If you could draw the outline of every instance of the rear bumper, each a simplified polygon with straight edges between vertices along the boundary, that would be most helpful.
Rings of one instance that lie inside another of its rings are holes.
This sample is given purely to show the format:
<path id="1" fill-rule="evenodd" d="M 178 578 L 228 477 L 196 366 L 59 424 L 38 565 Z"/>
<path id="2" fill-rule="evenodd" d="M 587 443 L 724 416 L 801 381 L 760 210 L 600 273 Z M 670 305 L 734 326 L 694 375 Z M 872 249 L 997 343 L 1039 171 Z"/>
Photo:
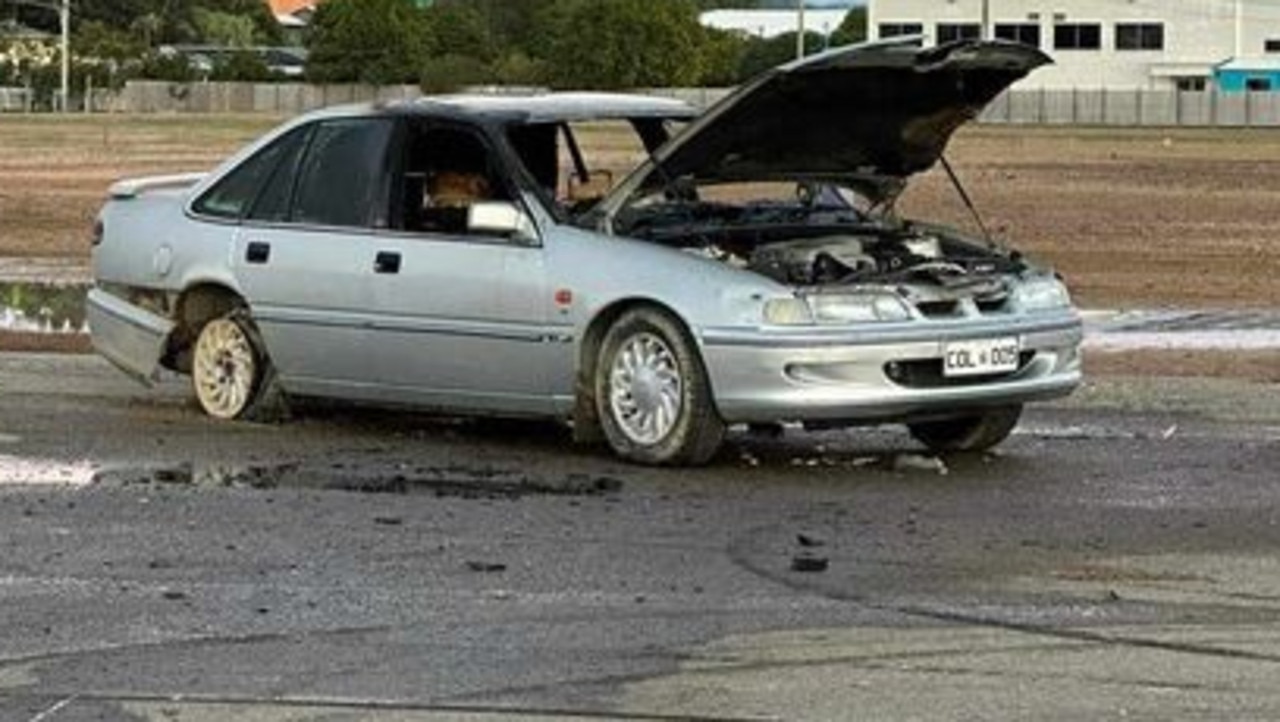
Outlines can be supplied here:
<path id="1" fill-rule="evenodd" d="M 86 302 L 86 316 L 95 350 L 114 364 L 143 383 L 150 385 L 157 377 L 160 360 L 166 349 L 168 338 L 175 325 L 172 321 L 130 303 L 99 288 L 93 288 L 89 292 Z"/>
<path id="2" fill-rule="evenodd" d="M 1079 347 L 1083 336 L 1080 320 L 1073 314 L 1050 319 L 1012 323 L 959 325 L 943 329 L 898 329 L 792 335 L 763 332 L 704 332 L 702 349 L 718 410 L 727 422 L 807 421 L 849 424 L 900 421 L 952 414 L 984 407 L 1017 404 L 1069 395 L 1082 380 Z M 1018 336 L 1025 359 L 1017 372 L 973 379 L 946 379 L 941 373 L 942 348 L 952 340 Z"/>

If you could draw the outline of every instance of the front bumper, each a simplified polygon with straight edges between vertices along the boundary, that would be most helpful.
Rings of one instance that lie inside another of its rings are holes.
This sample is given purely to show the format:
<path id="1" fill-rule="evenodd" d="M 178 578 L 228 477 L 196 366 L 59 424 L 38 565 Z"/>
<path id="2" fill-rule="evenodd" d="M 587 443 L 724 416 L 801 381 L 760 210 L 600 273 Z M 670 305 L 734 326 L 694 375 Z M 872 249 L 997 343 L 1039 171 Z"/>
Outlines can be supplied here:
<path id="1" fill-rule="evenodd" d="M 849 424 L 900 421 L 944 415 L 990 406 L 1016 404 L 1068 395 L 1082 382 L 1079 348 L 1083 334 L 1080 319 L 1074 312 L 1040 317 L 977 322 L 896 324 L 885 328 L 779 330 L 771 329 L 705 329 L 701 335 L 702 349 L 717 408 L 727 422 L 805 421 Z M 1022 362 L 1016 372 L 968 379 L 948 379 L 941 374 L 943 347 L 950 341 L 1016 336 L 1021 340 Z"/>
<path id="2" fill-rule="evenodd" d="M 159 371 L 159 361 L 167 346 L 168 338 L 175 325 L 172 321 L 126 301 L 99 288 L 94 288 L 89 291 L 86 301 L 86 316 L 95 350 L 114 364 L 140 381 L 147 384 L 153 383 Z"/>

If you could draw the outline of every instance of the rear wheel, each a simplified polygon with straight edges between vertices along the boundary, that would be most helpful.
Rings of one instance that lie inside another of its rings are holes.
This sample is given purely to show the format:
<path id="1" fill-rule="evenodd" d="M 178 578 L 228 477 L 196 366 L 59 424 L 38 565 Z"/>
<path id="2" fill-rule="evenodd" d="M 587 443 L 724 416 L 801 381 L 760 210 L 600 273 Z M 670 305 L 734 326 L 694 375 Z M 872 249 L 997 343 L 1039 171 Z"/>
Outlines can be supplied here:
<path id="1" fill-rule="evenodd" d="M 213 418 L 259 420 L 275 415 L 279 406 L 279 393 L 274 384 L 275 374 L 254 323 L 242 309 L 205 322 L 197 337 L 192 355 L 192 381 L 197 401 L 204 412 Z"/>
<path id="2" fill-rule="evenodd" d="M 1005 440 L 1015 428 L 1022 412 L 1022 404 L 1002 407 L 995 407 L 978 413 L 947 419 L 907 424 L 911 435 L 935 452 L 976 452 L 990 449 Z"/>
<path id="3" fill-rule="evenodd" d="M 622 458 L 646 464 L 703 464 L 715 455 L 724 437 L 726 427 L 714 408 L 709 383 L 700 358 L 680 325 L 668 315 L 655 309 L 639 308 L 624 313 L 607 332 L 602 343 L 595 374 L 595 396 L 600 425 L 611 448 Z"/>

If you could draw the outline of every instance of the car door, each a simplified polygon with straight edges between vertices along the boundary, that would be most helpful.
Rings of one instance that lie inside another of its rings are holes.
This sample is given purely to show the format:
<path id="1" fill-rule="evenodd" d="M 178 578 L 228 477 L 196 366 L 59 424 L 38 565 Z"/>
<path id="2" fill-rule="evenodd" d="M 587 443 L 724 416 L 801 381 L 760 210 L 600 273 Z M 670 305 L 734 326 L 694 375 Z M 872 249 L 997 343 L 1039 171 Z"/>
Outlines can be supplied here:
<path id="1" fill-rule="evenodd" d="M 242 224 L 234 250 L 234 270 L 285 387 L 292 392 L 363 398 L 368 387 L 377 381 L 369 360 L 369 329 L 372 323 L 370 282 L 375 272 L 375 227 L 386 224 L 387 155 L 395 122 L 383 117 L 353 117 L 322 121 L 298 132 L 305 136 L 300 150 L 279 165 Z"/>
<path id="2" fill-rule="evenodd" d="M 519 206 L 518 196 L 480 130 L 463 125 L 441 125 L 408 119 L 391 196 L 398 200 L 392 230 L 377 237 L 380 271 L 375 274 L 372 293 L 378 318 L 373 326 L 372 346 L 376 348 L 381 382 L 404 398 L 435 406 L 540 413 L 550 410 L 547 367 L 556 341 L 546 326 L 553 299 L 547 287 L 544 253 L 535 238 L 485 232 L 468 226 L 469 203 L 451 190 L 430 187 L 448 174 L 474 176 L 462 186 L 485 186 L 481 200 Z M 435 205 L 446 194 L 451 199 L 445 208 Z"/>

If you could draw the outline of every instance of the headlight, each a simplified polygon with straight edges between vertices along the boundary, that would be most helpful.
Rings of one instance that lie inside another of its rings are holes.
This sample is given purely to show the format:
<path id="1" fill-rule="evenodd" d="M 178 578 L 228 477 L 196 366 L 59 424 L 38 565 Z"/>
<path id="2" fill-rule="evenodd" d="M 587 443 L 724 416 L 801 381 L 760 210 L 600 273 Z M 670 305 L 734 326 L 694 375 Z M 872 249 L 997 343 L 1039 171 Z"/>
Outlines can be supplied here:
<path id="1" fill-rule="evenodd" d="M 900 297 L 884 293 L 826 293 L 810 295 L 800 298 L 782 298 L 769 300 L 764 307 L 764 320 L 766 324 L 789 326 L 823 324 L 829 325 L 855 323 L 905 321 L 911 318 L 910 308 Z"/>
<path id="2" fill-rule="evenodd" d="M 1048 310 L 1068 307 L 1071 303 L 1069 292 L 1063 284 L 1055 279 L 1045 278 L 1022 283 L 1015 289 L 1015 296 L 1018 305 L 1023 309 L 1031 311 Z"/>
<path id="3" fill-rule="evenodd" d="M 893 295 L 882 293 L 865 293 L 863 294 L 816 294 L 806 297 L 815 319 L 820 324 L 837 324 L 841 323 L 906 321 L 911 318 L 910 309 L 902 299 Z"/>
<path id="4" fill-rule="evenodd" d="M 809 307 L 801 298 L 776 298 L 766 302 L 763 312 L 764 320 L 766 324 L 787 326 L 794 325 L 811 325 L 815 322 Z"/>

